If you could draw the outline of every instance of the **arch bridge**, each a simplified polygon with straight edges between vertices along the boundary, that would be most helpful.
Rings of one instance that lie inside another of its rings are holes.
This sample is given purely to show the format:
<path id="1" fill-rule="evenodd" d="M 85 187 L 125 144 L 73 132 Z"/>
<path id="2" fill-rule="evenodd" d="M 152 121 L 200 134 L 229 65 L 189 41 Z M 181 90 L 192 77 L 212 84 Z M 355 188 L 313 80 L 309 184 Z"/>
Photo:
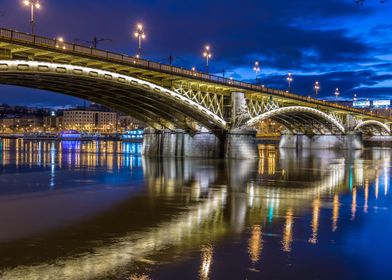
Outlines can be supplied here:
<path id="1" fill-rule="evenodd" d="M 238 158 L 257 157 L 254 128 L 259 122 L 267 119 L 276 121 L 285 128 L 285 134 L 282 138 L 281 145 L 289 147 L 298 147 L 300 143 L 319 141 L 319 147 L 361 148 L 359 133 L 389 135 L 392 120 L 372 113 L 279 90 L 242 82 L 150 61 L 122 54 L 105 51 L 43 37 L 0 28 L 0 83 L 47 90 L 81 98 L 104 105 L 134 117 L 148 124 L 150 128 L 146 130 L 143 148 L 145 155 L 166 156 L 192 156 L 215 157 L 224 156 Z M 327 142 L 321 139 L 329 137 Z M 307 141 L 301 140 L 306 135 Z"/>

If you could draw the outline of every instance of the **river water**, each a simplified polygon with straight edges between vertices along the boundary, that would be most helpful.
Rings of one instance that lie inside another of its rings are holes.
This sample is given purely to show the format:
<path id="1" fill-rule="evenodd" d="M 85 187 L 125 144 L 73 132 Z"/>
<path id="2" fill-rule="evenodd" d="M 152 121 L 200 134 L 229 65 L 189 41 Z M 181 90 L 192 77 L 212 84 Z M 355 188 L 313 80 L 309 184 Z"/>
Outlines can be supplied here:
<path id="1" fill-rule="evenodd" d="M 260 146 L 260 160 L 151 159 L 140 157 L 141 144 L 114 142 L 64 142 L 9 140 L 3 139 L 0 145 L 0 279 L 199 279 L 392 279 L 392 197 L 390 187 L 391 149 L 377 149 L 351 152 L 279 150 L 276 146 Z"/>

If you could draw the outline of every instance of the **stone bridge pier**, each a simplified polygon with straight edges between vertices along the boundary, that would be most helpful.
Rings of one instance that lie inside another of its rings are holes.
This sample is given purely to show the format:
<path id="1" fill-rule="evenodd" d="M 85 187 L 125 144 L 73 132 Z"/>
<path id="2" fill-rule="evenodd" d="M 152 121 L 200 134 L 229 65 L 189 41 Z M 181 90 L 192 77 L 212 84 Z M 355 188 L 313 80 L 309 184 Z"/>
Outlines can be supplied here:
<path id="1" fill-rule="evenodd" d="M 191 134 L 183 130 L 178 129 L 176 130 L 158 130 L 151 128 L 146 128 L 144 132 L 143 149 L 143 155 L 161 157 L 192 157 L 215 158 L 219 158 L 223 156 L 222 138 L 208 131 L 199 131 Z"/>

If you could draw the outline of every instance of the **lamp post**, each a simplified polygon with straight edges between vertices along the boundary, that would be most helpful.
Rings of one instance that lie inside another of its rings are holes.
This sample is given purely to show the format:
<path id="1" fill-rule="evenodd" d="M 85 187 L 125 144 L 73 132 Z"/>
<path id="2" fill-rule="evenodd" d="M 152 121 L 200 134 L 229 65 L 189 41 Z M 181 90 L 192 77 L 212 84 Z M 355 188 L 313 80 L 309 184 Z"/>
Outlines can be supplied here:
<path id="1" fill-rule="evenodd" d="M 288 73 L 287 79 L 288 85 L 288 92 L 290 92 L 291 88 L 291 83 L 293 80 L 292 73 Z"/>
<path id="2" fill-rule="evenodd" d="M 54 40 L 56 40 L 56 48 L 60 48 L 64 50 L 66 50 L 66 47 L 64 43 L 64 39 L 61 37 L 58 38 Z"/>
<path id="3" fill-rule="evenodd" d="M 24 2 L 23 2 L 25 6 L 30 6 L 31 12 L 31 18 L 32 34 L 35 35 L 35 9 L 40 9 L 41 7 L 40 1 L 38 0 L 24 0 Z"/>
<path id="4" fill-rule="evenodd" d="M 318 81 L 316 81 L 314 86 L 315 94 L 315 98 L 317 99 L 319 88 L 320 90 L 320 85 Z"/>
<path id="5" fill-rule="evenodd" d="M 139 58 L 141 57 L 142 45 L 142 39 L 143 41 L 146 37 L 146 36 L 143 29 L 143 25 L 141 24 L 137 24 L 137 28 L 135 32 L 134 31 L 134 35 L 138 40 L 138 45 L 137 58 Z"/>
<path id="6" fill-rule="evenodd" d="M 339 88 L 336 88 L 335 90 L 335 94 L 334 92 L 336 99 L 336 101 L 338 101 L 338 97 L 340 93 Z"/>
<path id="7" fill-rule="evenodd" d="M 253 69 L 254 72 L 255 70 L 256 78 L 256 84 L 258 84 L 258 75 L 260 71 L 260 68 L 259 61 L 255 61 Z"/>
<path id="8" fill-rule="evenodd" d="M 206 48 L 205 49 L 203 53 L 203 57 L 205 57 L 206 61 L 206 71 L 208 74 L 209 60 L 211 59 L 212 55 L 210 50 L 210 46 L 208 45 L 204 47 Z"/>

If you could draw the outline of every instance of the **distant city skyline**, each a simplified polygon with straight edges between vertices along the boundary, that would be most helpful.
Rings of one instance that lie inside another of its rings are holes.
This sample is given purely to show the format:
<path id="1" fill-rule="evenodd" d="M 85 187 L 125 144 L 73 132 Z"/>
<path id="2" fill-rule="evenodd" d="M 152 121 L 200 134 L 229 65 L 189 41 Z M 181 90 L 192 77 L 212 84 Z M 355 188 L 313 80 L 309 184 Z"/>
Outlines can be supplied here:
<path id="1" fill-rule="evenodd" d="M 36 33 L 53 38 L 60 36 L 68 41 L 82 43 L 97 38 L 111 39 L 100 43 L 97 47 L 131 55 L 137 54 L 137 42 L 132 34 L 138 22 L 143 22 L 147 37 L 143 44 L 143 54 L 145 58 L 165 63 L 172 61 L 174 65 L 204 71 L 203 48 L 209 43 L 213 55 L 209 64 L 210 73 L 255 83 L 254 61 L 259 61 L 260 69 L 258 76 L 260 83 L 273 88 L 287 89 L 287 73 L 292 73 L 293 80 L 290 87 L 293 92 L 306 96 L 314 94 L 313 85 L 316 80 L 320 82 L 319 99 L 334 100 L 335 87 L 340 89 L 339 100 L 352 100 L 355 93 L 358 99 L 392 99 L 392 57 L 390 51 L 392 47 L 392 25 L 388 24 L 392 7 L 392 2 L 366 1 L 363 6 L 358 6 L 351 0 L 289 1 L 279 0 L 271 2 L 242 1 L 240 6 L 237 1 L 229 0 L 223 6 L 220 1 L 192 1 L 185 3 L 181 1 L 145 1 L 137 0 L 130 3 L 116 0 L 110 1 L 90 0 L 82 1 L 71 0 L 64 2 L 42 1 L 42 8 L 37 14 Z M 48 92 L 0 85 L 0 103 L 42 106 L 68 106 L 83 105 L 82 100 Z M 5 0 L 1 8 L 0 26 L 30 32 L 29 14 L 20 1 Z"/>

